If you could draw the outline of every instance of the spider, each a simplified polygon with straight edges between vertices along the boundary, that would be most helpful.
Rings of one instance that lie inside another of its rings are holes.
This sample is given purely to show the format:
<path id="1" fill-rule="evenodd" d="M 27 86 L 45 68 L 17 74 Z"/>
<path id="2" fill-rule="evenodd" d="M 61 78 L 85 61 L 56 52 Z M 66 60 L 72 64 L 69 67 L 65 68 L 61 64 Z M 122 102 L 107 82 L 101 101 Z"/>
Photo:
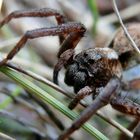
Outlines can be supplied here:
<path id="1" fill-rule="evenodd" d="M 78 54 L 75 54 L 75 50 L 74 50 L 78 43 L 84 35 L 86 31 L 86 29 L 84 25 L 80 23 L 74 22 L 70 22 L 61 14 L 57 11 L 52 9 L 46 8 L 41 9 L 35 9 L 26 11 L 17 11 L 13 12 L 7 16 L 4 20 L 0 22 L 0 28 L 14 18 L 29 17 L 44 17 L 55 16 L 58 25 L 53 27 L 47 28 L 40 28 L 32 30 L 26 32 L 16 45 L 0 63 L 0 67 L 4 65 L 16 55 L 23 46 L 24 46 L 28 39 L 33 39 L 46 36 L 59 36 L 59 41 L 60 39 L 61 46 L 58 53 L 58 61 L 54 68 L 54 72 L 53 77 L 54 83 L 58 84 L 58 74 L 62 67 L 66 67 L 65 79 L 65 83 L 70 86 L 73 86 L 75 91 L 76 95 L 69 105 L 68 107 L 73 110 L 79 102 L 86 96 L 92 94 L 93 99 L 93 103 L 86 108 L 79 117 L 74 121 L 72 125 L 61 134 L 58 138 L 58 140 L 63 140 L 69 137 L 73 132 L 81 127 L 91 116 L 95 114 L 97 110 L 109 103 L 113 106 L 112 107 L 126 114 L 132 115 L 139 119 L 140 119 L 140 105 L 129 100 L 125 100 L 121 97 L 116 94 L 120 92 L 122 81 L 121 83 L 123 69 L 127 67 L 128 61 L 128 57 L 130 58 L 134 52 L 133 48 L 130 46 L 123 48 L 119 45 L 119 48 L 112 45 L 110 48 L 94 48 L 85 50 Z"/>

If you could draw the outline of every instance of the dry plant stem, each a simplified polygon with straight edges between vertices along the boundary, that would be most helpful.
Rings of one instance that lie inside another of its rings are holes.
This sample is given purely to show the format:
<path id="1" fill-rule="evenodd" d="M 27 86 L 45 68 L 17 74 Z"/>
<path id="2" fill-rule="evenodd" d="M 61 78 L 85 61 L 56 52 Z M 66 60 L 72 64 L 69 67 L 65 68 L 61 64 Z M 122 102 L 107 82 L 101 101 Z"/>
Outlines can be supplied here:
<path id="1" fill-rule="evenodd" d="M 64 130 L 65 128 L 62 122 L 60 121 L 49 107 L 50 106 L 48 106 L 33 96 L 30 98 L 33 99 L 36 103 L 40 105 L 48 115 L 49 117 L 60 130 Z M 17 100 L 19 103 L 19 101 L 23 103 L 21 104 L 23 104 L 27 106 L 30 108 L 31 108 L 38 114 L 40 118 L 44 121 L 46 121 L 46 119 L 44 120 L 44 118 L 38 111 L 35 107 L 31 106 L 31 103 L 29 107 L 29 103 L 27 105 L 27 102 L 22 102 L 25 100 L 21 100 L 20 98 L 16 97 L 17 98 L 13 97 L 10 93 L 9 95 L 8 92 L 4 91 L 5 94 L 6 92 L 6 95 L 10 96 L 15 103 L 17 103 Z M 31 96 L 31 94 L 27 94 L 30 96 Z"/>
<path id="2" fill-rule="evenodd" d="M 131 123 L 130 124 L 127 129 L 131 131 L 133 131 L 135 127 L 136 127 L 139 122 L 140 121 L 136 119 Z M 119 136 L 119 140 L 129 139 L 127 138 L 129 137 L 123 134 L 125 133 L 123 133 Z"/>
<path id="3" fill-rule="evenodd" d="M 95 114 L 100 117 L 107 122 L 119 130 L 121 131 L 119 132 L 123 132 L 122 133 L 130 138 L 134 137 L 133 136 L 133 133 L 120 124 L 114 120 L 110 118 L 105 117 L 105 115 L 101 114 L 103 113 L 99 111 Z M 102 116 L 103 116 L 103 117 L 102 118 Z"/>
<path id="4" fill-rule="evenodd" d="M 117 7 L 116 2 L 117 1 L 113 0 L 113 4 L 114 10 L 117 16 L 122 27 L 127 38 L 134 49 L 140 54 L 140 51 L 136 44 L 132 38 L 124 25 L 120 15 Z"/>
<path id="5" fill-rule="evenodd" d="M 27 122 L 22 118 L 20 118 L 9 112 L 0 110 L 0 116 L 1 116 L 12 119 L 13 120 L 14 120 L 24 126 L 27 127 L 34 133 L 41 137 L 45 137 L 47 135 L 41 132 L 36 128 L 32 125 Z"/>
<path id="6" fill-rule="evenodd" d="M 63 124 L 57 117 L 54 113 L 49 107 L 49 106 L 44 103 L 31 94 L 27 94 L 30 96 L 31 96 L 32 99 L 37 103 L 45 110 L 49 117 L 60 130 L 64 130 L 65 128 L 65 126 Z M 27 93 L 28 93 L 28 92 L 27 91 Z"/>
<path id="7" fill-rule="evenodd" d="M 0 45 L 0 49 L 2 49 L 8 46 L 11 46 L 16 44 L 17 42 L 21 37 L 14 37 L 16 38 L 9 39 L 5 41 L 6 40 L 2 41 L 1 41 Z"/>
<path id="8" fill-rule="evenodd" d="M 47 121 L 45 116 L 41 114 L 39 110 L 33 105 L 26 101 L 21 98 L 17 97 L 14 97 L 16 101 L 18 104 L 23 104 L 21 105 L 25 106 L 30 109 L 37 113 L 40 118 L 41 119 L 43 123 Z"/>
<path id="9" fill-rule="evenodd" d="M 136 130 L 135 128 L 133 140 L 139 140 L 140 138 L 140 121 L 139 124 L 138 123 Z"/>
<path id="10" fill-rule="evenodd" d="M 122 20 L 127 20 L 139 15 L 140 13 L 140 7 L 139 9 L 140 5 L 140 2 L 137 3 L 132 5 L 120 11 L 121 16 Z M 110 23 L 114 23 L 118 22 L 118 20 L 115 14 L 113 13 L 102 17 L 101 16 L 101 20 L 106 21 L 106 22 L 112 24 Z"/>
<path id="11" fill-rule="evenodd" d="M 12 63 L 8 63 L 7 66 L 20 72 L 33 78 L 37 80 L 38 81 L 42 82 L 42 83 L 46 84 L 54 89 L 59 92 L 72 99 L 74 96 L 71 96 L 73 95 L 67 93 L 61 88 L 55 84 L 44 78 L 39 75 L 36 74 L 30 71 L 24 70 L 11 64 Z M 121 125 L 114 120 L 110 118 L 105 117 L 100 111 L 97 111 L 96 114 L 97 115 L 110 124 L 119 130 L 123 133 L 131 138 L 133 137 L 133 134 L 131 132 Z M 83 107 L 87 107 L 87 105 L 85 103 L 81 102 L 80 103 Z"/>
<path id="12" fill-rule="evenodd" d="M 15 70 L 20 72 L 33 78 L 36 79 L 36 80 L 48 85 L 49 86 L 58 91 L 62 93 L 68 97 L 71 98 L 73 97 L 69 94 L 68 94 L 61 88 L 55 84 L 51 82 L 43 77 L 28 70 L 24 70 L 20 67 L 18 65 L 18 67 L 13 64 L 8 62 L 6 65 L 7 66 Z"/>
<path id="13" fill-rule="evenodd" d="M 0 11 L 1 13 L 1 9 L 3 1 L 4 0 L 0 0 Z"/>
<path id="14" fill-rule="evenodd" d="M 86 108 L 78 118 L 74 121 L 72 125 L 59 136 L 58 140 L 65 140 L 67 138 L 74 132 L 78 129 L 87 121 L 92 117 L 90 116 L 93 116 L 97 111 L 98 110 L 104 106 L 108 104 L 111 98 L 116 92 L 119 89 L 120 85 L 120 81 L 116 78 L 115 77 L 111 79 L 108 83 L 104 89 L 104 91 L 100 94 L 99 95 L 96 99 L 97 100 L 94 100 L 92 104 Z"/>
<path id="15" fill-rule="evenodd" d="M 48 78 L 46 79 L 52 80 L 51 74 L 52 75 L 53 74 L 53 70 L 52 69 L 48 67 L 43 65 L 44 64 L 36 63 L 32 62 L 34 61 L 30 61 L 23 59 L 22 59 L 18 57 L 16 58 L 14 58 L 13 62 L 15 63 L 11 63 L 11 62 L 7 64 L 10 64 L 14 66 L 15 66 L 15 64 L 25 67 L 26 69 L 29 68 L 27 69 L 32 69 L 32 65 L 35 67 L 33 68 L 38 68 L 40 69 L 35 69 L 33 70 L 37 73 L 39 73 L 39 75 L 43 75 L 41 76 Z M 2 56 L 5 56 L 7 54 L 2 54 Z"/>
<path id="16" fill-rule="evenodd" d="M 21 98 L 17 97 L 15 97 L 15 99 L 18 104 L 23 104 L 21 105 L 25 106 L 30 109 L 37 113 L 38 115 L 44 124 L 44 120 L 46 122 L 47 121 L 45 116 L 41 114 L 39 110 L 33 105 L 26 101 Z"/>
<path id="17" fill-rule="evenodd" d="M 12 95 L 8 93 L 11 91 L 7 90 L 9 91 L 4 90 L 0 90 L 2 92 L 8 96 L 12 98 L 12 99 L 16 104 L 20 104 L 30 109 L 31 110 L 32 110 L 37 113 L 37 114 L 40 118 L 41 119 L 43 124 L 45 123 L 43 122 L 47 122 L 47 120 L 45 116 L 46 115 L 41 114 L 37 107 L 28 102 L 23 99 L 19 97 L 15 97 L 11 96 Z"/>
<path id="18" fill-rule="evenodd" d="M 4 140 L 17 140 L 1 132 L 0 133 L 0 138 Z"/>

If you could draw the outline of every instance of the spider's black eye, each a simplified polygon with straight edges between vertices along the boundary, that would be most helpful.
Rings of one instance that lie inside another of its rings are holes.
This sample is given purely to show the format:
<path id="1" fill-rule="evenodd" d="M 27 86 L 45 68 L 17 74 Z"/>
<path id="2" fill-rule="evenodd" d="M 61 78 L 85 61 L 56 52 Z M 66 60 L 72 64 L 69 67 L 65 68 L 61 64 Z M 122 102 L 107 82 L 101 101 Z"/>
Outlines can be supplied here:
<path id="1" fill-rule="evenodd" d="M 84 56 L 85 57 L 89 56 L 88 55 L 85 51 Z"/>
<path id="2" fill-rule="evenodd" d="M 90 59 L 89 58 L 88 63 L 93 64 L 95 62 L 94 59 Z"/>

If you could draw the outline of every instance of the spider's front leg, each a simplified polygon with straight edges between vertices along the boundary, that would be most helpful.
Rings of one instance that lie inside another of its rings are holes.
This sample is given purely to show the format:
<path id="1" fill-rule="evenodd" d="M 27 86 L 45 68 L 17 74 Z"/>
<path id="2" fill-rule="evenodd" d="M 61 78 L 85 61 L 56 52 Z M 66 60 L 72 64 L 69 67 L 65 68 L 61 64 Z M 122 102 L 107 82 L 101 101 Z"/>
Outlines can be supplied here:
<path id="1" fill-rule="evenodd" d="M 70 33 L 63 42 L 57 56 L 59 57 L 57 58 L 59 58 L 57 63 L 54 68 L 53 76 L 53 80 L 55 84 L 58 84 L 58 74 L 60 70 L 63 66 L 65 66 L 70 63 L 73 58 L 74 54 L 74 49 L 77 45 L 81 38 L 83 37 L 86 30 L 84 26 L 81 24 L 78 25 L 78 23 L 76 26 L 73 24 L 70 28 L 72 29 L 70 30 L 74 33 Z M 77 30 L 73 30 L 74 26 L 77 28 L 75 29 Z"/>
<path id="2" fill-rule="evenodd" d="M 116 93 L 120 86 L 120 82 L 118 78 L 115 77 L 111 79 L 104 89 L 104 91 L 101 91 L 103 92 L 98 95 L 100 96 L 97 96 L 96 100 L 94 100 L 92 104 L 84 110 L 80 116 L 75 120 L 71 127 L 66 130 L 59 136 L 58 140 L 63 140 L 69 137 L 72 133 L 78 129 L 93 115 L 97 112 L 97 110 L 106 105 L 110 102 L 111 97 Z"/>
<path id="3" fill-rule="evenodd" d="M 91 88 L 92 87 L 86 86 L 80 90 L 76 95 L 75 97 L 70 103 L 68 107 L 70 109 L 74 109 L 80 101 L 81 100 L 86 96 L 91 94 L 95 91 Z"/>
<path id="4" fill-rule="evenodd" d="M 48 28 L 41 28 L 29 31 L 27 31 L 16 45 L 8 54 L 7 57 L 0 62 L 0 66 L 1 66 L 7 63 L 7 61 L 12 59 L 19 51 L 25 44 L 26 43 L 28 39 L 33 39 L 46 36 L 54 36 L 58 35 L 56 36 L 62 35 L 69 34 L 65 41 L 63 42 L 62 47 L 62 48 L 66 48 L 59 51 L 61 52 L 60 54 L 60 56 L 62 52 L 72 47 L 73 48 L 75 48 L 77 44 L 81 37 L 83 37 L 83 35 L 85 31 L 85 27 L 80 23 L 70 22 L 71 23 L 63 24 L 54 27 Z M 65 45 L 67 44 L 64 42 L 69 42 L 69 44 Z"/>

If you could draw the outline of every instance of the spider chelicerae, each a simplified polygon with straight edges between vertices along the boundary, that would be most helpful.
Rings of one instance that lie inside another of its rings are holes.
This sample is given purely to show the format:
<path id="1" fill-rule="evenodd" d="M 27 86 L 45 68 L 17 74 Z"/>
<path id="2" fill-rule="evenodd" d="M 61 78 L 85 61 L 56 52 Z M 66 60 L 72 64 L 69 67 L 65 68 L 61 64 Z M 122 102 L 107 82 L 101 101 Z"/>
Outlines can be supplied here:
<path id="1" fill-rule="evenodd" d="M 16 45 L 0 63 L 0 67 L 4 65 L 16 55 L 20 49 L 24 46 L 28 39 L 32 39 L 45 36 L 59 36 L 60 44 L 61 42 L 61 47 L 58 53 L 58 61 L 54 68 L 54 73 L 53 75 L 54 83 L 58 84 L 58 74 L 62 67 L 66 67 L 65 79 L 65 83 L 70 86 L 73 86 L 75 91 L 76 95 L 69 105 L 69 109 L 74 109 L 79 102 L 86 96 L 92 94 L 93 99 L 93 103 L 85 109 L 79 117 L 73 123 L 70 128 L 66 129 L 59 137 L 58 139 L 61 140 L 68 138 L 73 132 L 81 127 L 83 123 L 85 123 L 91 116 L 95 114 L 97 110 L 109 103 L 113 106 L 112 107 L 126 114 L 132 115 L 140 120 L 140 105 L 129 100 L 125 100 L 121 96 L 117 96 L 116 92 L 117 93 L 121 91 L 121 85 L 122 71 L 127 67 L 129 62 L 128 59 L 129 58 L 136 53 L 132 47 L 127 45 L 124 49 L 119 45 L 110 44 L 110 48 L 94 48 L 85 50 L 76 55 L 74 50 L 78 43 L 84 35 L 86 31 L 86 29 L 84 25 L 80 23 L 73 22 L 69 22 L 64 16 L 57 11 L 52 9 L 46 8 L 41 9 L 37 9 L 25 11 L 17 11 L 13 12 L 7 16 L 4 20 L 0 22 L 0 28 L 14 18 L 29 17 L 44 17 L 55 16 L 58 24 L 57 26 L 48 28 L 41 28 L 27 31 Z M 98 89 L 102 88 L 102 90 Z"/>

